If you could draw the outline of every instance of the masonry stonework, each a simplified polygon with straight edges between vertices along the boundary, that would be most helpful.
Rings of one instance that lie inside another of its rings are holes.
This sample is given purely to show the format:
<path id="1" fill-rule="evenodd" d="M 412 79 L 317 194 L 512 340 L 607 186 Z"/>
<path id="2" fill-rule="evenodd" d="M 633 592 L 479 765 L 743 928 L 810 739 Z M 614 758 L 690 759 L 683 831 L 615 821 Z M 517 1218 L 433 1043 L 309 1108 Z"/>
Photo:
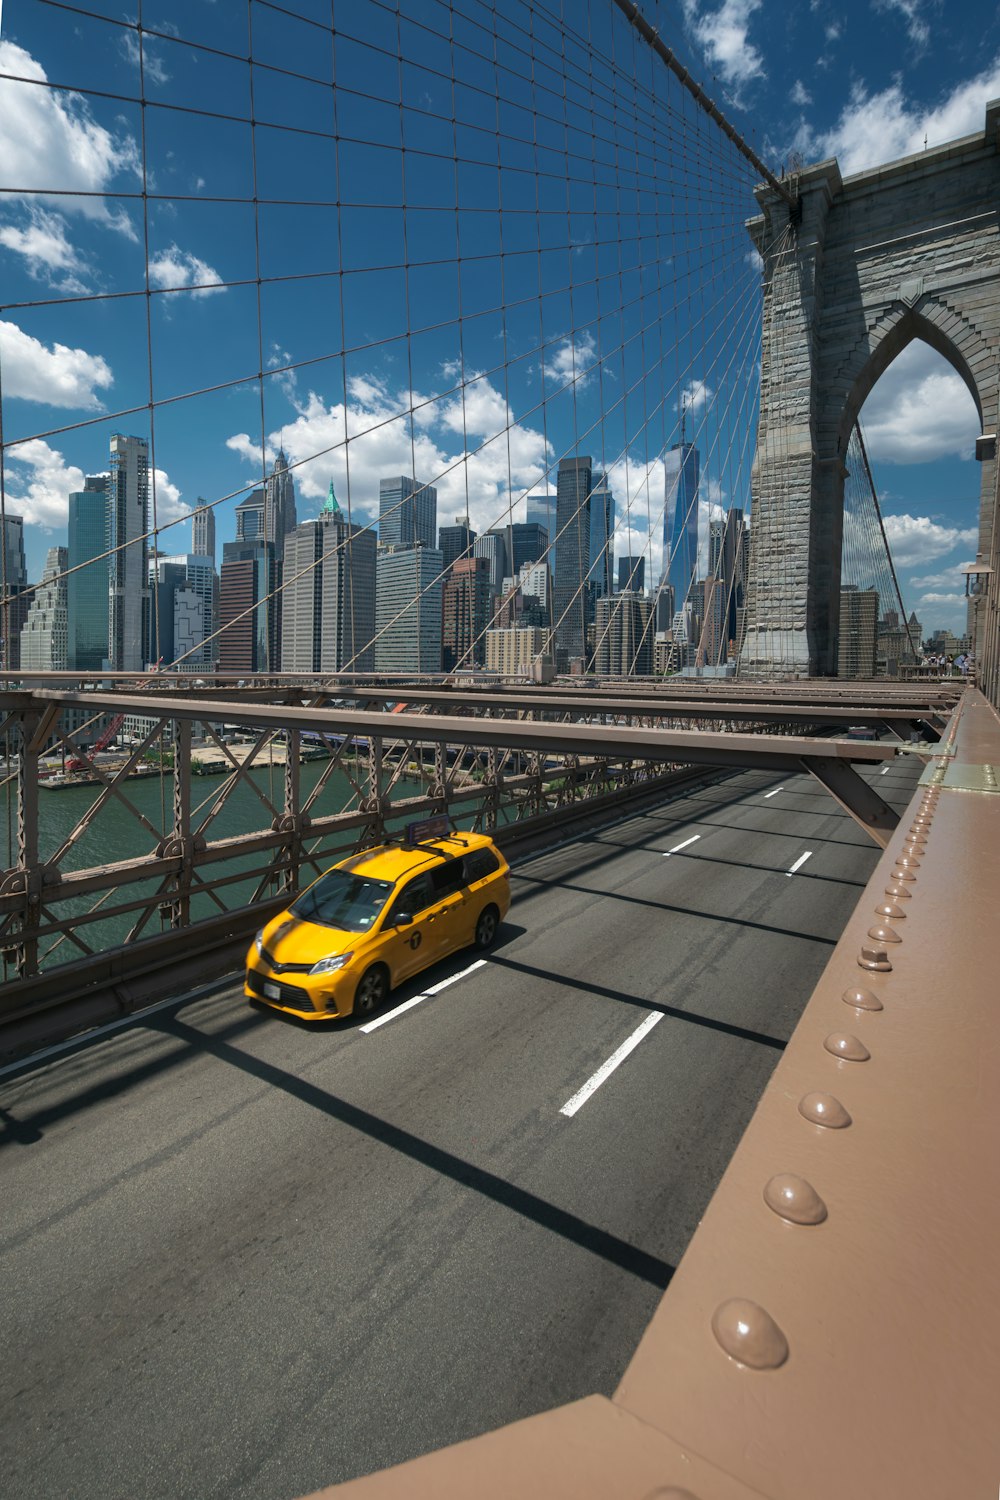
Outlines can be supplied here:
<path id="1" fill-rule="evenodd" d="M 913 339 L 923 339 L 949 361 L 964 380 L 976 404 L 984 434 L 997 433 L 1000 374 L 1000 100 L 987 105 L 985 131 L 843 180 L 835 159 L 809 167 L 797 175 L 797 210 L 766 185 L 756 191 L 763 212 L 747 226 L 764 263 L 764 319 L 760 421 L 752 479 L 753 514 L 746 636 L 740 663 L 748 671 L 836 674 L 845 461 L 850 435 L 865 399 L 887 367 Z M 979 547 L 989 556 L 995 459 L 982 464 Z"/>

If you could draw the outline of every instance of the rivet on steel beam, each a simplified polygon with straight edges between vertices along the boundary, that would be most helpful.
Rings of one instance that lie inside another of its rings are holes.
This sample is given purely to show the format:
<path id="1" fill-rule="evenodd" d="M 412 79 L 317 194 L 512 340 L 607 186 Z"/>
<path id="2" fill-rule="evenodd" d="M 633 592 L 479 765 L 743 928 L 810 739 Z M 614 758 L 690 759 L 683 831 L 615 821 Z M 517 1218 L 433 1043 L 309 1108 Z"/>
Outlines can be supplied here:
<path id="1" fill-rule="evenodd" d="M 868 1011 L 880 1011 L 884 1008 L 882 1002 L 874 993 L 867 989 L 852 986 L 843 992 L 842 999 L 844 1003 L 855 1008 Z"/>
<path id="2" fill-rule="evenodd" d="M 905 869 L 899 869 L 893 871 L 891 875 L 891 880 L 895 882 L 908 882 L 912 883 L 916 878 L 914 874 Z"/>
<path id="3" fill-rule="evenodd" d="M 900 936 L 892 927 L 882 924 L 876 924 L 869 929 L 868 936 L 881 943 L 900 943 L 902 940 Z"/>
<path id="4" fill-rule="evenodd" d="M 893 920 L 904 920 L 906 917 L 906 912 L 893 902 L 884 902 L 875 908 L 876 915 Z"/>
<path id="5" fill-rule="evenodd" d="M 763 1197 L 768 1207 L 780 1217 L 789 1222 L 800 1225 L 816 1225 L 827 1219 L 827 1207 L 811 1184 L 799 1176 L 789 1173 L 780 1173 L 771 1178 L 764 1188 Z"/>
<path id="6" fill-rule="evenodd" d="M 820 1092 L 812 1092 L 803 1096 L 798 1105 L 799 1113 L 812 1123 L 831 1129 L 842 1129 L 851 1125 L 852 1117 L 840 1101 L 833 1096 Z"/>
<path id="7" fill-rule="evenodd" d="M 901 868 L 906 869 L 919 869 L 921 861 L 918 857 L 904 849 L 904 851 L 896 858 L 896 865 Z"/>
<path id="8" fill-rule="evenodd" d="M 719 1344 L 728 1355 L 741 1364 L 758 1370 L 777 1369 L 787 1360 L 789 1351 L 786 1337 L 771 1315 L 756 1303 L 744 1298 L 732 1298 L 721 1304 L 712 1316 L 712 1329 Z"/>
<path id="9" fill-rule="evenodd" d="M 885 888 L 885 894 L 894 900 L 905 899 L 911 899 L 913 893 L 902 884 L 892 879 Z"/>
<path id="10" fill-rule="evenodd" d="M 887 952 L 884 948 L 865 945 L 862 948 L 857 961 L 860 967 L 874 971 L 885 972 L 891 971 L 893 966 L 889 960 Z"/>
<path id="11" fill-rule="evenodd" d="M 863 1062 L 870 1059 L 871 1054 L 859 1038 L 844 1033 L 832 1033 L 825 1039 L 824 1044 L 826 1050 L 840 1059 L 856 1062 Z"/>
<path id="12" fill-rule="evenodd" d="M 914 832 L 913 828 L 907 835 L 906 842 L 916 844 L 925 845 L 927 842 L 927 834 L 918 827 Z"/>

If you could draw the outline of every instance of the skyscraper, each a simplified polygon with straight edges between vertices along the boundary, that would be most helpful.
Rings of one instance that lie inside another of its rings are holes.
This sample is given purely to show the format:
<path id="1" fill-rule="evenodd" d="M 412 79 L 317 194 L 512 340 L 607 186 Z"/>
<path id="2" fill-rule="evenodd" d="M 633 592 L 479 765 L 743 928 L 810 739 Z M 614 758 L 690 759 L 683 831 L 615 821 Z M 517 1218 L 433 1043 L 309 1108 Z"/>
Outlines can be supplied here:
<path id="1" fill-rule="evenodd" d="M 441 671 L 442 613 L 442 554 L 436 547 L 379 547 L 376 568 L 376 614 L 375 671 L 396 674 L 434 673 Z"/>
<path id="2" fill-rule="evenodd" d="M 618 592 L 626 591 L 640 593 L 644 592 L 645 563 L 645 556 L 625 555 L 618 558 Z"/>
<path id="3" fill-rule="evenodd" d="M 67 548 L 63 547 L 48 548 L 42 579 L 34 593 L 34 598 L 21 634 L 20 653 L 22 672 L 66 670 L 68 641 L 66 591 Z"/>
<path id="4" fill-rule="evenodd" d="M 680 608 L 686 599 L 696 572 L 698 544 L 698 496 L 700 461 L 698 452 L 694 445 L 683 441 L 671 448 L 664 458 L 665 482 L 663 581 L 673 586 L 676 610 Z"/>
<path id="5" fill-rule="evenodd" d="M 218 656 L 217 643 L 213 640 L 218 588 L 214 566 L 207 555 L 191 553 L 174 556 L 158 556 L 150 561 L 150 659 L 168 665 L 177 663 L 181 670 L 196 673 L 212 669 Z"/>
<path id="6" fill-rule="evenodd" d="M 539 526 L 545 529 L 550 540 L 554 535 L 556 527 L 557 497 L 552 491 L 544 494 L 528 494 L 526 504 L 526 524 Z"/>
<path id="7" fill-rule="evenodd" d="M 876 632 L 879 602 L 879 595 L 876 589 L 859 590 L 855 584 L 841 587 L 840 600 L 838 661 L 838 676 L 842 678 L 869 678 L 875 676 L 876 648 Z"/>
<path id="8" fill-rule="evenodd" d="M 549 531 L 544 525 L 535 522 L 514 523 L 507 528 L 508 538 L 508 565 L 512 575 L 517 576 L 525 564 L 537 562 L 545 556 L 549 543 Z"/>
<path id="9" fill-rule="evenodd" d="M 203 503 L 199 496 L 199 503 L 192 516 L 192 554 L 210 558 L 214 565 L 216 545 L 216 519 L 214 510 Z"/>
<path id="10" fill-rule="evenodd" d="M 625 592 L 599 599 L 596 604 L 594 670 L 598 676 L 643 676 L 652 674 L 654 635 L 652 624 L 653 604 L 636 593 Z"/>
<path id="11" fill-rule="evenodd" d="M 490 584 L 490 563 L 487 557 L 474 556 L 457 560 L 444 580 L 442 606 L 442 666 L 446 672 L 459 667 L 481 666 L 485 658 L 485 633 L 490 622 L 492 595 Z"/>
<path id="12" fill-rule="evenodd" d="M 236 541 L 254 541 L 265 537 L 265 489 L 257 488 L 236 507 L 235 515 L 236 525 Z"/>
<path id="13" fill-rule="evenodd" d="M 149 483 L 147 442 L 144 438 L 115 434 L 110 439 L 110 472 L 107 477 L 106 546 L 112 552 L 108 560 L 109 578 L 109 603 L 108 660 L 110 669 L 118 671 L 141 671 L 145 665 L 146 647 L 145 628 L 148 622 L 147 545 Z"/>
<path id="14" fill-rule="evenodd" d="M 148 605 L 149 615 L 145 635 L 148 645 L 148 660 L 155 665 L 173 665 L 176 657 L 174 635 L 175 600 L 178 589 L 183 589 L 185 582 L 185 571 L 182 560 L 156 554 L 148 560 Z"/>
<path id="15" fill-rule="evenodd" d="M 489 572 L 489 586 L 493 595 L 498 595 L 502 592 L 503 579 L 508 573 L 506 540 L 503 532 L 498 530 L 488 532 L 477 537 L 473 545 L 474 556 L 488 560 Z"/>
<path id="16" fill-rule="evenodd" d="M 454 524 L 440 527 L 438 534 L 438 545 L 442 554 L 444 570 L 448 571 L 457 559 L 471 555 L 477 533 L 471 528 L 468 517 L 457 517 Z"/>
<path id="17" fill-rule="evenodd" d="M 708 577 L 705 582 L 705 656 L 707 665 L 721 665 L 729 659 L 731 644 L 735 651 L 738 615 L 743 606 L 745 586 L 746 531 L 743 510 L 734 506 L 722 520 L 714 520 L 709 522 L 709 540 Z"/>
<path id="18" fill-rule="evenodd" d="M 376 538 L 371 529 L 348 523 L 338 504 L 332 483 L 320 518 L 300 524 L 285 538 L 284 583 L 281 602 L 282 616 L 281 662 L 283 671 L 371 671 L 374 663 Z"/>
<path id="19" fill-rule="evenodd" d="M 19 666 L 20 634 L 30 605 L 24 598 L 28 591 L 23 535 L 23 518 L 19 516 L 6 516 L 2 536 L 3 551 L 0 560 L 0 585 L 4 602 L 0 627 L 0 665 L 15 669 Z M 106 622 L 106 593 L 105 589 L 104 609 Z"/>
<path id="20" fill-rule="evenodd" d="M 86 476 L 84 490 L 70 493 L 68 498 L 67 549 L 69 573 L 67 579 L 68 645 L 68 668 L 84 674 L 102 670 L 109 654 L 109 560 L 105 557 L 107 529 L 108 475 Z"/>
<path id="21" fill-rule="evenodd" d="M 412 546 L 420 544 L 432 551 L 436 551 L 437 489 L 407 476 L 399 476 L 380 479 L 379 545 L 384 546 Z"/>
<path id="22" fill-rule="evenodd" d="M 276 559 L 280 562 L 283 556 L 284 539 L 297 525 L 295 489 L 293 476 L 283 449 L 279 448 L 271 474 L 266 478 L 264 490 L 264 535 L 267 540 L 274 542 Z"/>
<path id="23" fill-rule="evenodd" d="M 567 670 L 569 662 L 585 658 L 588 617 L 586 584 L 591 562 L 591 514 L 592 462 L 590 457 L 562 458 L 558 468 L 553 617 L 558 670 Z"/>
<path id="24" fill-rule="evenodd" d="M 269 598 L 276 586 L 277 568 L 274 542 L 237 540 L 223 544 L 223 559 L 220 576 L 218 657 L 220 670 L 243 672 L 276 670 L 279 660 L 279 632 L 280 610 L 276 598 Z"/>
<path id="25" fill-rule="evenodd" d="M 588 584 L 588 624 L 594 618 L 593 609 L 597 599 L 611 594 L 613 590 L 613 566 L 614 556 L 613 539 L 615 527 L 615 504 L 613 494 L 604 474 L 593 475 L 590 505 L 590 530 Z"/>

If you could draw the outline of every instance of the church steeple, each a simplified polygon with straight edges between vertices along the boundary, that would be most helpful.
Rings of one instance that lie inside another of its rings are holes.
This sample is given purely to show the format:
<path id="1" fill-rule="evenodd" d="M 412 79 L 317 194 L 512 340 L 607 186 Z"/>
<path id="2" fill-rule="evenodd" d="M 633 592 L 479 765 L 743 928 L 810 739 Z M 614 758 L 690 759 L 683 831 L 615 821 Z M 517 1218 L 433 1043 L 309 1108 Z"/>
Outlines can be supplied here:
<path id="1" fill-rule="evenodd" d="M 335 494 L 333 481 L 331 478 L 329 486 L 328 494 L 321 513 L 323 515 L 337 516 L 342 513 Z"/>

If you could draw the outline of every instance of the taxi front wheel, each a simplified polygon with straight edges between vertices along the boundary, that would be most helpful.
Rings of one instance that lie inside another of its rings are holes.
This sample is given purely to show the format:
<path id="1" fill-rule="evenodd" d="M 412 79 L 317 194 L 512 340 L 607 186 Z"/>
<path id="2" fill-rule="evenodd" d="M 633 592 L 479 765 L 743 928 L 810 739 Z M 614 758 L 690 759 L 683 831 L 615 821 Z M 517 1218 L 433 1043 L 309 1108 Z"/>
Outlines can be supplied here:
<path id="1" fill-rule="evenodd" d="M 495 938 L 499 922 L 499 912 L 495 906 L 490 905 L 485 908 L 478 919 L 475 930 L 475 946 L 480 949 L 486 949 L 491 946 Z"/>
<path id="2" fill-rule="evenodd" d="M 362 975 L 356 990 L 354 1001 L 354 1012 L 367 1015 L 377 1009 L 387 998 L 389 990 L 389 976 L 383 965 L 374 965 Z"/>

